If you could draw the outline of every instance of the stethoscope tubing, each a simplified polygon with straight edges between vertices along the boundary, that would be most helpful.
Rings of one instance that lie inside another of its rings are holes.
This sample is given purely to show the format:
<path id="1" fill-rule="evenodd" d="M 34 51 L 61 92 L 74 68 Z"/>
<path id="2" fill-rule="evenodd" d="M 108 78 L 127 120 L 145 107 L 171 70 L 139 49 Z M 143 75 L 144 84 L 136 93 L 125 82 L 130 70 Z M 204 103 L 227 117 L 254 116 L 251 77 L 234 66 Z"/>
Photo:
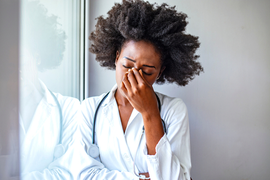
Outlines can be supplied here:
<path id="1" fill-rule="evenodd" d="M 63 122 L 62 109 L 59 102 L 56 97 L 53 93 L 53 91 L 52 93 L 49 89 L 49 91 L 53 97 L 58 107 L 59 114 L 60 118 L 60 133 L 59 140 L 59 144 L 62 144 L 62 124 Z"/>
<path id="2" fill-rule="evenodd" d="M 98 111 L 102 103 L 106 98 L 110 92 L 108 92 L 102 99 L 98 105 L 94 115 L 93 123 L 92 138 L 92 144 L 95 144 L 95 133 L 96 119 Z"/>
<path id="3" fill-rule="evenodd" d="M 55 146 L 54 153 L 54 159 L 56 159 L 63 155 L 65 153 L 65 149 L 62 143 L 62 136 L 63 130 L 62 132 L 63 126 L 62 128 L 63 124 L 63 118 L 62 109 L 58 100 L 54 94 L 49 89 L 49 91 L 53 97 L 58 107 L 60 123 L 60 127 L 59 140 L 58 145 Z"/>

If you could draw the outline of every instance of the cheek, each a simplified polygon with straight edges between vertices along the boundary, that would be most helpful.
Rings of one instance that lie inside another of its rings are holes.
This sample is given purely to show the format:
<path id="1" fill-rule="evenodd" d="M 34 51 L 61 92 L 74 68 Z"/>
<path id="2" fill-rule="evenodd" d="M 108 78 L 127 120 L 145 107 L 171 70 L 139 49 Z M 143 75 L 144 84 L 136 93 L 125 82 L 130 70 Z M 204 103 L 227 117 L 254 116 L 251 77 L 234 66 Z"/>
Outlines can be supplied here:
<path id="1" fill-rule="evenodd" d="M 125 74 L 125 72 L 118 64 L 116 67 L 116 80 L 118 85 L 120 85 L 120 83 L 121 83 L 123 78 Z"/>
<path id="2" fill-rule="evenodd" d="M 155 76 L 151 77 L 144 76 L 145 80 L 151 85 L 153 85 L 154 84 L 156 79 Z"/>
<path id="3" fill-rule="evenodd" d="M 155 71 L 148 71 L 148 73 L 152 73 L 153 74 L 149 76 L 145 74 L 143 74 L 145 80 L 151 85 L 153 85 L 157 79 L 160 73 L 159 74 L 160 70 L 158 67 Z"/>

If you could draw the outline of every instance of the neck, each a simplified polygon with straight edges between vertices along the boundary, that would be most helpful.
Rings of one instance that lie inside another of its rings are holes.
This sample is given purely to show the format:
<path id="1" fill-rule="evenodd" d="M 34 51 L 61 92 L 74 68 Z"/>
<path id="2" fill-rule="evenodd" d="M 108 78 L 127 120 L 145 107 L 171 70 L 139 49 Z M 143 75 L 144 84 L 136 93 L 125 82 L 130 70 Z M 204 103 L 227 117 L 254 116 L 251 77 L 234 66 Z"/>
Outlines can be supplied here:
<path id="1" fill-rule="evenodd" d="M 130 106 L 131 105 L 129 101 L 127 99 L 120 91 L 120 90 L 117 89 L 115 93 L 115 98 L 118 105 L 119 106 Z"/>

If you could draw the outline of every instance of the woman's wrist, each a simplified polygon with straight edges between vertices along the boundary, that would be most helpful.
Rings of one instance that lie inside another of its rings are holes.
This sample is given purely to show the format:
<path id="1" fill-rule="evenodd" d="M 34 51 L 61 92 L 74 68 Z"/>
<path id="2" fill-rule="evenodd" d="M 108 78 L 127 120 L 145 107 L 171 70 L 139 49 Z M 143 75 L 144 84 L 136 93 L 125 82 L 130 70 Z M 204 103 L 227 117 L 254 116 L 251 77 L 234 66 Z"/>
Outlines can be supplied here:
<path id="1" fill-rule="evenodd" d="M 160 112 L 159 111 L 157 107 L 155 110 L 147 110 L 141 113 L 142 115 L 142 119 L 143 117 L 144 123 L 150 122 L 149 123 L 155 122 L 159 120 L 161 120 Z"/>

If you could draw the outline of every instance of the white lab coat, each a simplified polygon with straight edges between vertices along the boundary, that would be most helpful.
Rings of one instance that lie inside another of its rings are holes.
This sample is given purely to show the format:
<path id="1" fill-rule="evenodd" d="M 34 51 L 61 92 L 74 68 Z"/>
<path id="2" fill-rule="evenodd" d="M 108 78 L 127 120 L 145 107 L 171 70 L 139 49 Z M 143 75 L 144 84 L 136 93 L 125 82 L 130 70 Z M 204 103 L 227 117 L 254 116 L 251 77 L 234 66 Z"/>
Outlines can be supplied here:
<path id="1" fill-rule="evenodd" d="M 23 121 L 20 117 L 20 131 L 21 147 L 20 151 L 21 161 L 21 173 L 22 179 L 28 180 L 35 179 L 39 180 L 64 179 L 72 179 L 72 175 L 70 171 L 72 168 L 72 154 L 68 151 L 68 147 L 70 147 L 73 141 L 73 136 L 77 128 L 77 112 L 80 106 L 80 102 L 76 98 L 66 97 L 56 93 L 55 95 L 62 109 L 63 121 L 61 124 L 60 119 L 59 110 L 56 102 L 51 94 L 44 84 L 42 82 L 41 84 L 44 91 L 44 96 L 38 105 L 27 133 L 25 130 Z M 64 154 L 58 158 L 54 158 L 54 152 L 55 148 L 59 143 L 60 133 L 60 126 L 62 126 L 62 144 L 64 148 Z"/>
<path id="2" fill-rule="evenodd" d="M 143 125 L 143 120 L 141 115 L 135 108 L 133 111 L 127 125 L 125 133 L 123 132 L 117 104 L 114 96 L 117 85 L 115 85 L 108 96 L 104 101 L 100 107 L 96 121 L 96 126 L 95 130 L 96 136 L 95 141 L 99 148 L 100 152 L 99 158 L 94 159 L 87 154 L 87 150 L 91 146 L 92 140 L 92 133 L 93 117 L 96 109 L 104 94 L 98 97 L 92 97 L 83 101 L 81 107 L 82 115 L 82 119 L 80 123 L 79 128 L 81 135 L 80 146 L 81 150 L 77 150 L 80 156 L 76 157 L 81 160 L 81 171 L 78 179 L 116 179 L 114 180 L 139 179 L 133 173 L 133 162 L 141 134 Z M 173 98 L 157 93 L 161 102 L 161 118 L 165 121 L 167 132 L 160 140 L 156 147 L 156 155 L 147 155 L 145 135 L 143 137 L 138 150 L 136 158 L 137 173 L 149 172 L 151 180 L 190 180 L 191 161 L 190 152 L 190 141 L 189 126 L 187 108 L 181 99 L 177 98 Z"/>

